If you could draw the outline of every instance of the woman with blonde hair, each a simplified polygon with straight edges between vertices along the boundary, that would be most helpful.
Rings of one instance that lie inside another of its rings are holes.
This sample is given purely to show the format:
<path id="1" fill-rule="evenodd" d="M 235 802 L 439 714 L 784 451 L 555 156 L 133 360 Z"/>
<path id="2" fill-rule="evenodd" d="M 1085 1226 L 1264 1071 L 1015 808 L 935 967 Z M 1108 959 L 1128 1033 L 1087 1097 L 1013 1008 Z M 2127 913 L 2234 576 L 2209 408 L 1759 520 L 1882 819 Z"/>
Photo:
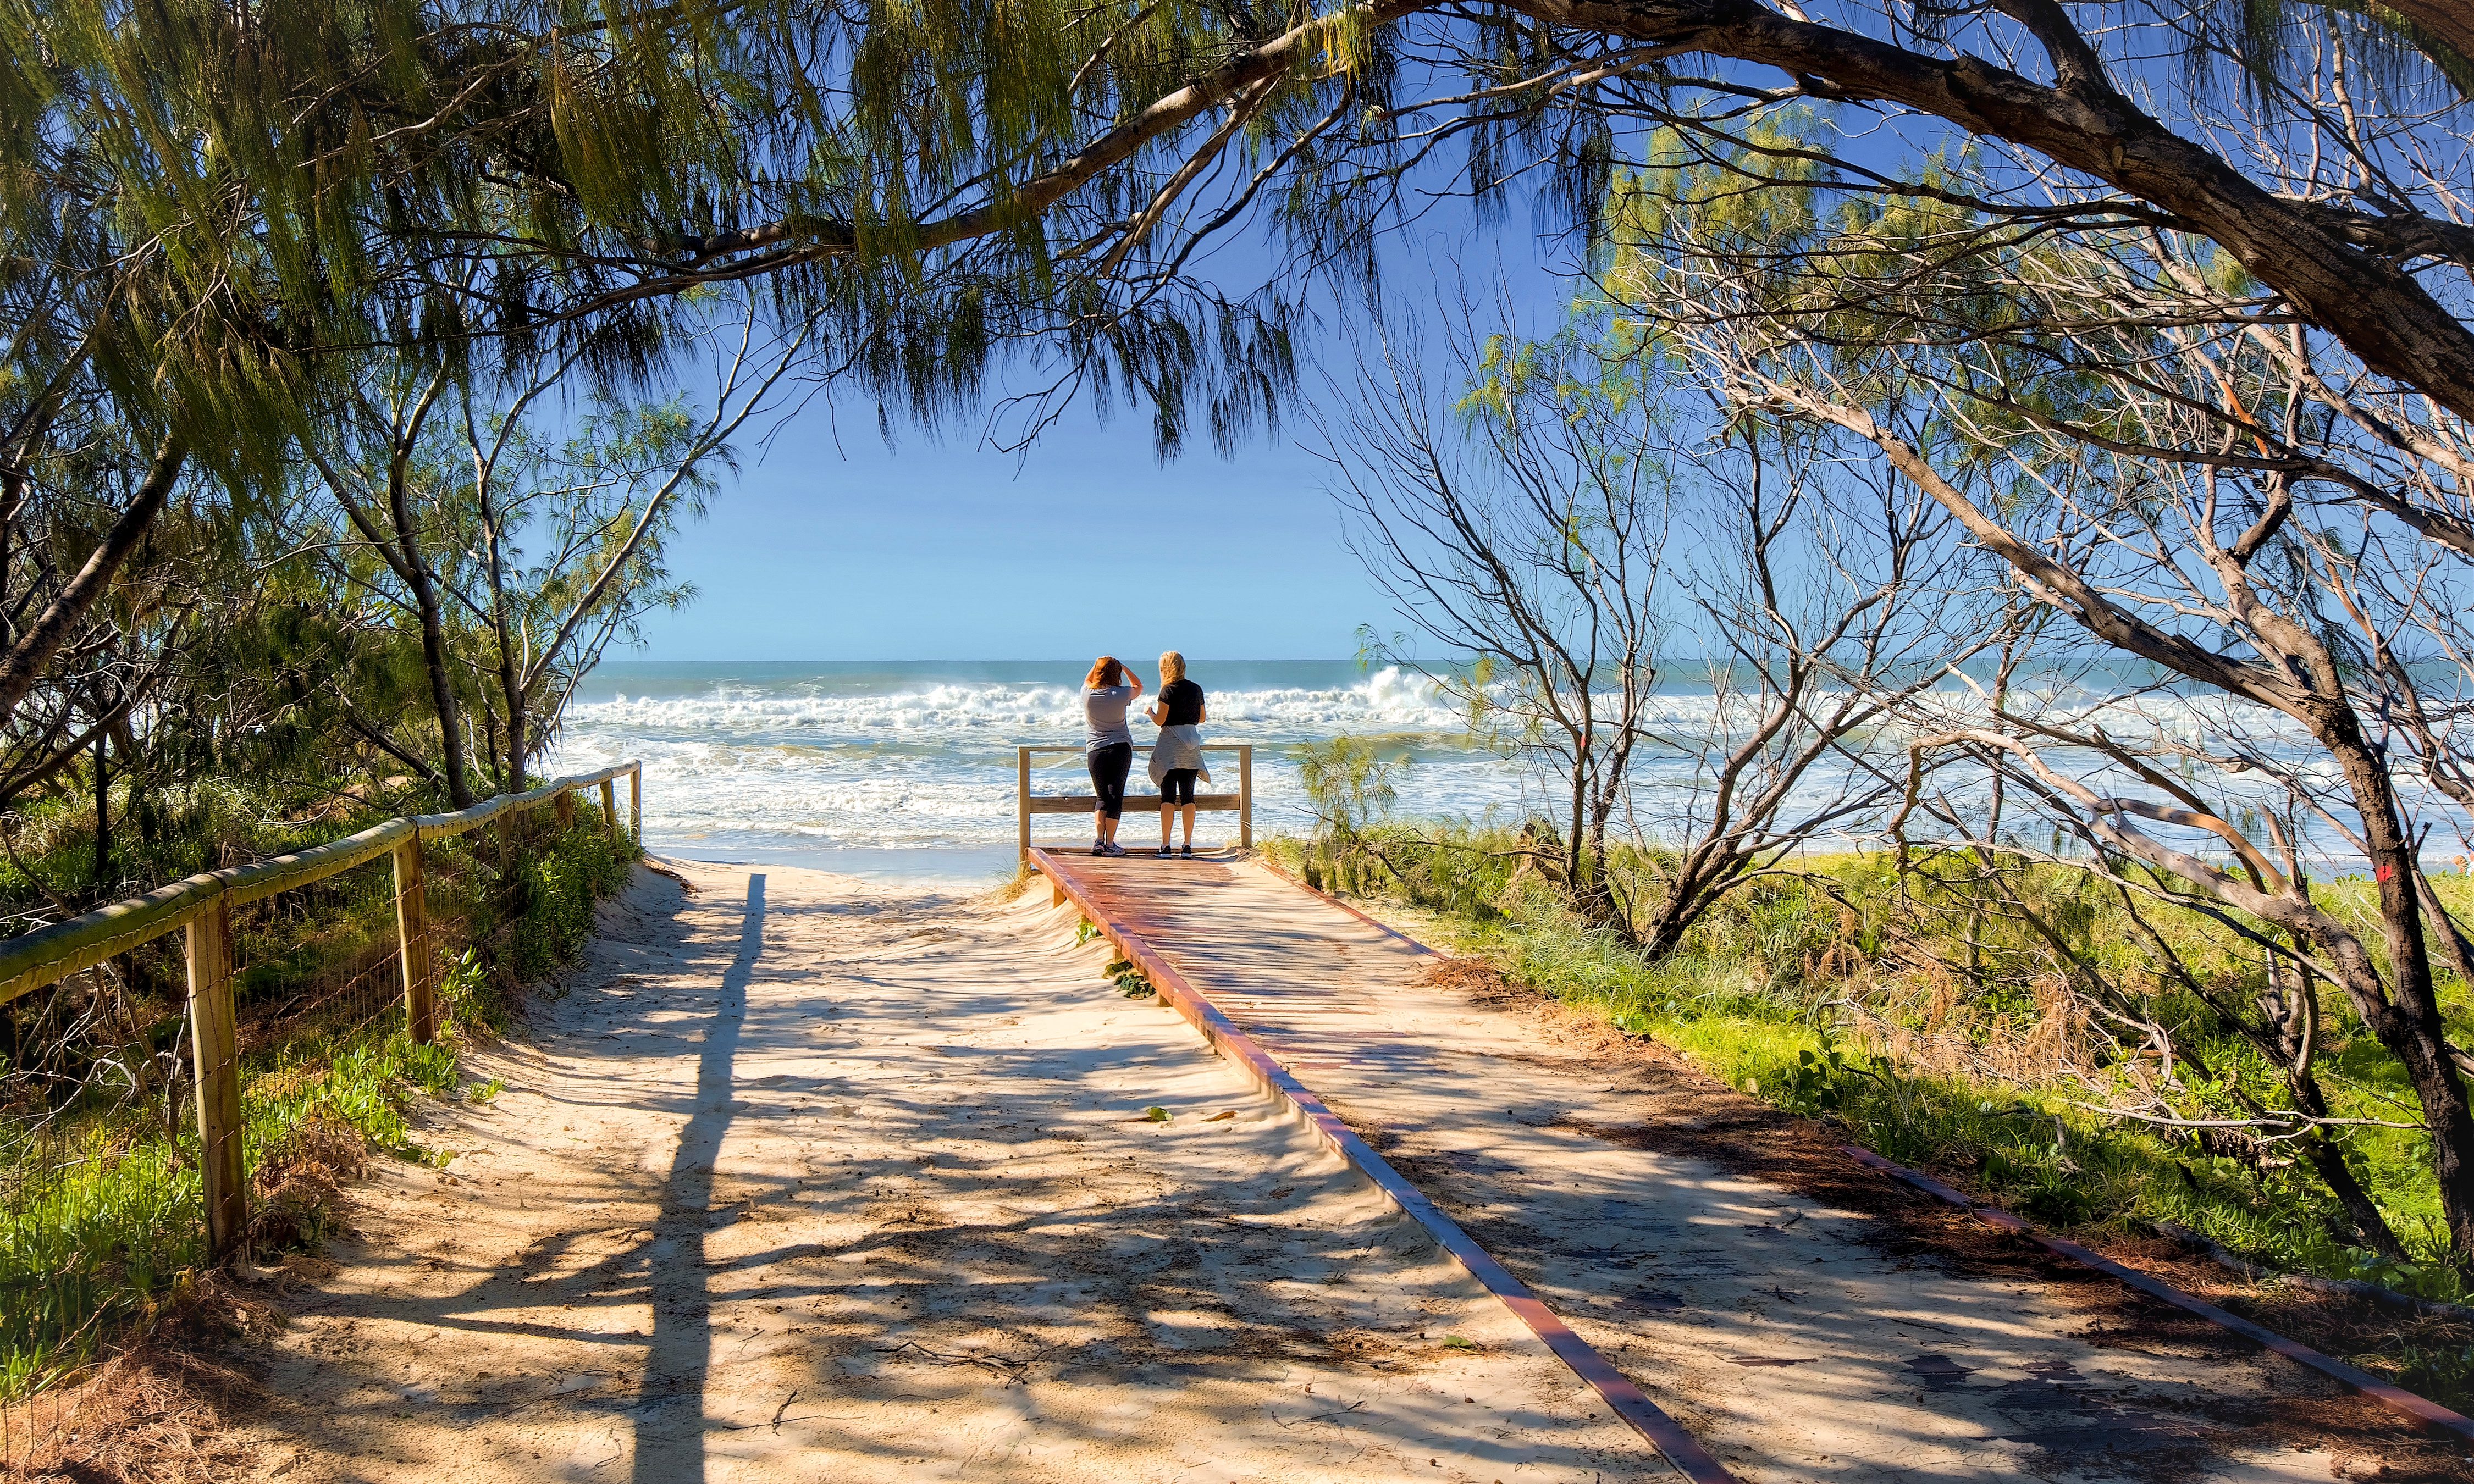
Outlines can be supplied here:
<path id="1" fill-rule="evenodd" d="M 1094 856 L 1123 856 L 1126 851 L 1115 843 L 1130 764 L 1132 739 L 1127 718 L 1128 709 L 1143 689 L 1141 680 L 1113 657 L 1104 655 L 1096 659 L 1086 676 L 1082 700 L 1086 722 L 1086 762 L 1096 795 Z"/>
<path id="2" fill-rule="evenodd" d="M 1199 726 L 1206 719 L 1203 690 L 1186 675 L 1185 658 L 1177 651 L 1163 652 L 1159 659 L 1161 686 L 1157 702 L 1145 713 L 1161 730 L 1151 758 L 1150 777 L 1160 791 L 1161 858 L 1171 856 L 1171 820 L 1181 803 L 1183 815 L 1183 858 L 1193 858 L 1195 783 L 1199 777 L 1207 782 L 1209 776 L 1202 757 Z"/>

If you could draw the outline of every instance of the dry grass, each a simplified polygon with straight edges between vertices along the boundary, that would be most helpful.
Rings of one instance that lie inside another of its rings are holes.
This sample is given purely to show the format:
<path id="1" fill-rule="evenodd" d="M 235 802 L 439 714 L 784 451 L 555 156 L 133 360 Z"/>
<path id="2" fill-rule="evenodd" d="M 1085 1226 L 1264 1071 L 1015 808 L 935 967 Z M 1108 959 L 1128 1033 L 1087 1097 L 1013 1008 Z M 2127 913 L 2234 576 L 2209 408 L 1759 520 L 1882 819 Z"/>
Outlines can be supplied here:
<path id="1" fill-rule="evenodd" d="M 73 1481 L 77 1484 L 199 1484 L 234 1478 L 253 1464 L 252 1448 L 235 1439 L 229 1419 L 246 1415 L 262 1400 L 256 1381 L 217 1352 L 231 1335 L 270 1333 L 280 1323 L 273 1307 L 238 1290 L 221 1274 L 186 1281 L 141 1336 L 70 1384 L 52 1388 L 28 1400 L 0 1409 L 0 1476 L 30 1481 Z"/>
<path id="2" fill-rule="evenodd" d="M 252 1177 L 250 1240 L 258 1251 L 279 1251 L 301 1247 L 314 1239 L 345 1183 L 364 1175 L 368 1162 L 367 1141 L 359 1129 L 329 1113 L 314 1113 L 284 1130 L 279 1141 L 261 1150 Z"/>

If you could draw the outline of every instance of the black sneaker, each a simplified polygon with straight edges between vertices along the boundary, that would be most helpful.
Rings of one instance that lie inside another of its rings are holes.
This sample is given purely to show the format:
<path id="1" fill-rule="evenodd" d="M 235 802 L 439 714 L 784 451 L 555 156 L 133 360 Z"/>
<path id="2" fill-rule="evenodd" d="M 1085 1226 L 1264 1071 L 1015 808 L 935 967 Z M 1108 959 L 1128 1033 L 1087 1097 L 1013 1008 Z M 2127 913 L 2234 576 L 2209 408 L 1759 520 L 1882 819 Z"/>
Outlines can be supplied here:
<path id="1" fill-rule="evenodd" d="M 1182 848 L 1180 854 L 1183 859 L 1194 859 L 1194 850 L 1191 845 L 1189 844 Z"/>
<path id="2" fill-rule="evenodd" d="M 1159 858 L 1169 858 L 1175 853 L 1169 845 L 1164 844 L 1157 850 L 1156 853 Z"/>

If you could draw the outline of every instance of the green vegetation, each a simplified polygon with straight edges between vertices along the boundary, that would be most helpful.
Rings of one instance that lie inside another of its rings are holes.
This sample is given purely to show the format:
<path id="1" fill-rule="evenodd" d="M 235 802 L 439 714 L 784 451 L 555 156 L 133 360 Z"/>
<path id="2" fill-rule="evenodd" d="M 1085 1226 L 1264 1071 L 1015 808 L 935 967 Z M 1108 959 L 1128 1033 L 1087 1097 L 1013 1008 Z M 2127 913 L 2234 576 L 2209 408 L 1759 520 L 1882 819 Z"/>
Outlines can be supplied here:
<path id="1" fill-rule="evenodd" d="M 463 1087 L 458 1055 L 471 1039 L 502 1030 L 516 1006 L 515 990 L 572 960 L 591 925 L 594 901 L 623 886 L 635 855 L 588 806 L 561 832 L 545 810 L 521 826 L 502 870 L 490 831 L 431 846 L 432 924 L 442 935 L 441 1036 L 417 1045 L 403 1030 L 389 866 L 383 860 L 243 910 L 235 923 L 237 1001 L 244 1058 L 245 1166 L 250 1173 L 253 1244 L 259 1259 L 318 1238 L 338 1182 L 359 1173 L 368 1152 L 426 1161 L 410 1123 L 415 1096 L 487 1098 L 495 1086 Z M 104 1344 L 184 1299 L 206 1258 L 193 1092 L 187 1070 L 177 934 L 123 957 L 109 975 L 77 977 L 2 1011 L 13 1048 L 76 1051 L 36 1065 L 54 1076 L 12 1078 L 16 1097 L 0 1125 L 0 1399 L 14 1398 L 74 1369 Z M 349 815 L 302 832 L 332 838 L 376 821 Z M 43 1036 L 66 1017 L 75 1040 Z"/>
<path id="2" fill-rule="evenodd" d="M 1141 970 L 1128 959 L 1115 958 L 1104 969 L 1103 973 L 1115 984 L 1120 993 L 1129 998 L 1144 998 L 1153 996 L 1155 991 Z"/>
<path id="3" fill-rule="evenodd" d="M 2238 1130 L 2161 1128 L 2106 1111 L 2163 1088 L 2166 1072 L 2149 1047 L 2113 1038 L 2070 983 L 2074 961 L 2093 965 L 2136 994 L 2215 1075 L 2174 1070 L 2171 1100 L 2192 1116 L 2222 1109 L 2236 1082 L 2267 1093 L 2274 1074 L 2166 975 L 2098 877 L 2054 865 L 2021 867 L 2006 901 L 1966 895 L 1970 874 L 1884 853 L 1814 856 L 1738 890 L 1696 922 L 1681 951 L 1654 964 L 1607 929 L 1589 926 L 1528 862 L 1521 832 L 1461 823 L 1362 823 L 1347 842 L 1273 839 L 1267 853 L 1307 884 L 1430 913 L 1435 945 L 1484 958 L 1511 979 L 1680 1049 L 1731 1085 L 1789 1112 L 1829 1120 L 1888 1159 L 1936 1171 L 2051 1229 L 2146 1234 L 2157 1221 L 2178 1223 L 2272 1269 L 2374 1281 L 2425 1298 L 2462 1303 L 2474 1289 L 2451 1260 L 2425 1137 L 2417 1130 L 2347 1125 L 2340 1145 L 2407 1249 L 2402 1257 L 2376 1256 L 2350 1232 L 2345 1210 L 2288 1144 Z M 2411 1123 L 2414 1101 L 2404 1072 L 2323 986 L 2320 1071 L 2334 1116 Z M 2203 919 L 2181 917 L 2159 924 L 2181 958 L 2237 989 L 2261 976 L 2258 960 Z M 2474 1392 L 2474 1356 L 2394 1354 L 2363 1358 L 2441 1396 Z M 1660 852 L 1617 847 L 1607 864 L 1615 880 L 1654 880 Z M 2368 883 L 2350 879 L 2319 889 L 2331 911 L 2365 913 Z M 2443 1001 L 2453 1028 L 2474 1030 L 2474 994 L 2450 977 Z M 2438 878 L 2452 909 L 2474 904 L 2474 877 Z M 2063 928 L 2061 946 L 2022 925 L 2022 904 Z"/>

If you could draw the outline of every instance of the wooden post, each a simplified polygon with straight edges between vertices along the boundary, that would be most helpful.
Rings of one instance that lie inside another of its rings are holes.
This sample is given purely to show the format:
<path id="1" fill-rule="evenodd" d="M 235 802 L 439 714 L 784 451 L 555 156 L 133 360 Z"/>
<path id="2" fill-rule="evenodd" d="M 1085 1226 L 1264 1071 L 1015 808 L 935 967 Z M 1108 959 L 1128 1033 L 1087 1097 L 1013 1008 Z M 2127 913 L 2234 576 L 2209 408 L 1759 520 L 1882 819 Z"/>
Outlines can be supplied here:
<path id="1" fill-rule="evenodd" d="M 615 782 L 605 778 L 599 785 L 601 809 L 604 815 L 605 826 L 614 841 L 621 840 L 616 813 Z"/>
<path id="2" fill-rule="evenodd" d="M 241 1254 L 246 1246 L 247 1217 L 240 1076 L 232 990 L 230 918 L 228 898 L 220 893 L 185 926 L 188 1008 L 196 1080 L 201 1156 L 210 1251 L 216 1262 Z"/>
<path id="3" fill-rule="evenodd" d="M 1239 782 L 1240 850 L 1251 850 L 1251 818 L 1252 797 L 1251 775 L 1251 744 L 1239 744 Z"/>
<path id="4" fill-rule="evenodd" d="M 642 784 L 641 764 L 629 771 L 630 786 L 630 839 L 641 847 L 642 841 L 641 815 Z"/>
<path id="5" fill-rule="evenodd" d="M 517 858 L 514 844 L 512 810 L 501 809 L 495 819 L 496 850 L 495 871 L 496 908 L 494 918 L 509 912 L 516 900 Z"/>
<path id="6" fill-rule="evenodd" d="M 435 979 L 426 918 L 423 846 L 417 831 L 397 848 L 393 854 L 401 974 L 409 1037 L 417 1043 L 430 1043 L 436 1033 Z"/>
<path id="7" fill-rule="evenodd" d="M 562 834 L 573 828 L 574 802 L 571 790 L 563 790 L 554 797 L 553 804 L 560 830 Z"/>
<path id="8" fill-rule="evenodd" d="M 1027 864 L 1031 833 L 1031 749 L 1027 746 L 1017 746 L 1017 791 L 1018 866 Z"/>

